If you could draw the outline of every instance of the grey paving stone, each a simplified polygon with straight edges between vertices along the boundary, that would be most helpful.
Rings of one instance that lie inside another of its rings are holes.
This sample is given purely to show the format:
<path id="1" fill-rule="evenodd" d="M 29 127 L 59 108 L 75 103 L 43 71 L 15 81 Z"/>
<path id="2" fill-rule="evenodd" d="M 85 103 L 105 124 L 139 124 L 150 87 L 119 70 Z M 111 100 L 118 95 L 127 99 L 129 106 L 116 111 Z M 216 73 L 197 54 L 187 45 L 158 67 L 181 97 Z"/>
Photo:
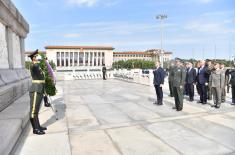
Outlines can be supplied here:
<path id="1" fill-rule="evenodd" d="M 72 154 L 77 155 L 120 155 L 119 151 L 116 149 L 110 138 L 106 135 L 104 131 L 88 131 L 90 132 L 86 132 L 79 134 L 73 133 L 73 131 L 70 135 L 70 139 L 72 148 Z M 93 147 L 88 147 L 91 146 Z"/>
<path id="2" fill-rule="evenodd" d="M 201 135 L 215 141 L 217 143 L 222 145 L 235 151 L 235 130 L 232 129 L 222 125 L 208 121 L 202 118 L 191 118 L 193 119 L 189 119 L 177 120 L 177 122 L 188 128 L 193 130 L 194 131 L 195 131 Z"/>
<path id="3" fill-rule="evenodd" d="M 130 122 L 131 120 L 125 113 L 119 110 L 113 106 L 109 104 L 90 104 L 87 106 L 89 106 L 92 112 L 100 123 L 103 124 L 108 124 L 119 123 Z"/>
<path id="4" fill-rule="evenodd" d="M 125 113 L 133 119 L 136 120 L 145 120 L 157 118 L 161 117 L 157 114 L 141 106 L 140 106 L 137 104 L 130 102 L 115 102 L 117 103 L 112 103 L 113 106 L 118 107 L 118 109 L 119 109 Z"/>
<path id="5" fill-rule="evenodd" d="M 117 144 L 121 151 L 124 155 L 172 155 L 180 154 L 159 139 L 150 134 L 150 133 L 141 127 L 139 126 L 134 126 L 132 127 L 121 128 L 113 129 L 109 129 L 108 132 L 111 137 L 116 144 Z"/>
<path id="6" fill-rule="evenodd" d="M 173 122 L 163 122 L 161 123 L 157 123 L 146 126 L 146 130 L 147 129 L 151 132 L 157 136 L 162 140 L 179 151 L 184 154 L 197 155 L 212 155 L 210 154 L 216 155 L 227 154 L 232 152 L 232 150 L 225 147 L 217 143 L 198 134 L 185 127 Z"/>

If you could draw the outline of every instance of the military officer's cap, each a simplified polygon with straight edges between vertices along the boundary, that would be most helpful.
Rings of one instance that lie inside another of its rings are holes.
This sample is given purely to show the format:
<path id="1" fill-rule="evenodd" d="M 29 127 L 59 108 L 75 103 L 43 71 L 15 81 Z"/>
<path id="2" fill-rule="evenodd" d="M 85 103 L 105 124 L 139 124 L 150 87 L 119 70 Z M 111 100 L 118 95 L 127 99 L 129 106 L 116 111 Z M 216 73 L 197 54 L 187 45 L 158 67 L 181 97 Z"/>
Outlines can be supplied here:
<path id="1" fill-rule="evenodd" d="M 30 57 L 32 60 L 32 58 L 38 54 L 39 54 L 38 49 L 36 50 L 27 57 Z"/>
<path id="2" fill-rule="evenodd" d="M 183 62 L 183 60 L 177 57 L 176 56 L 175 61 L 178 61 Z"/>
<path id="3" fill-rule="evenodd" d="M 213 60 L 209 59 L 206 59 L 206 62 L 211 62 Z"/>

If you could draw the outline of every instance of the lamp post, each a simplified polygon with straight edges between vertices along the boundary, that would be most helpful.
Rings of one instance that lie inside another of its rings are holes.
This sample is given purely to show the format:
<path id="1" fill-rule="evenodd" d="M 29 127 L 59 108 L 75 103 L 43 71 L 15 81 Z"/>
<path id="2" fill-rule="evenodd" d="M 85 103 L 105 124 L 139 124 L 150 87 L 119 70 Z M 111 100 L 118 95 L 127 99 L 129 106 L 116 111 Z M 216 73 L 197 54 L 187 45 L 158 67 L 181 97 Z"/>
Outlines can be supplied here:
<path id="1" fill-rule="evenodd" d="M 161 52 L 160 57 L 161 65 L 163 68 L 163 63 L 164 59 L 163 56 L 164 58 L 163 44 L 163 20 L 167 18 L 167 15 L 165 14 L 160 14 L 156 16 L 156 19 L 160 20 L 161 24 L 160 23 L 161 35 Z"/>

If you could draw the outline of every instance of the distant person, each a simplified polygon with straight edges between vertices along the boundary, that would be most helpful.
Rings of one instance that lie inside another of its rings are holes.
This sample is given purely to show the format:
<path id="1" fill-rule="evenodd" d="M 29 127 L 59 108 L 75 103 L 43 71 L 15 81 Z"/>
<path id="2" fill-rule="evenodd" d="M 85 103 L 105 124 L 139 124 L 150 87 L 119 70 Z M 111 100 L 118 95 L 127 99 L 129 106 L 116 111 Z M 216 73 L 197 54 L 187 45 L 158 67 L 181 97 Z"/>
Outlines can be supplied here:
<path id="1" fill-rule="evenodd" d="M 205 72 L 206 74 L 205 75 L 208 82 L 211 75 L 211 70 L 213 69 L 212 60 L 208 59 L 206 59 L 205 68 Z M 212 100 L 212 93 L 210 85 L 209 85 L 207 81 L 206 85 L 207 93 L 207 98 L 208 100 Z"/>
<path id="2" fill-rule="evenodd" d="M 230 69 L 227 69 L 225 73 L 226 87 L 228 88 L 226 89 L 228 94 L 230 91 L 230 81 L 229 83 L 230 79 Z"/>
<path id="3" fill-rule="evenodd" d="M 173 97 L 173 75 L 175 66 L 173 61 L 172 61 L 169 67 L 168 72 L 169 70 L 168 81 L 170 94 L 168 95 L 171 97 Z"/>
<path id="4" fill-rule="evenodd" d="M 187 66 L 186 75 L 186 82 L 185 80 L 186 84 L 186 88 L 189 95 L 189 101 L 192 101 L 190 102 L 194 101 L 194 85 L 196 82 L 196 78 L 197 74 L 196 76 L 196 71 L 193 67 L 191 62 L 188 62 Z"/>
<path id="5" fill-rule="evenodd" d="M 188 93 L 187 84 L 185 80 L 184 91 L 184 95 L 189 96 L 189 91 Z M 183 66 L 185 70 L 186 71 L 188 67 L 188 63 L 190 62 L 186 61 L 188 62 L 183 63 Z"/>
<path id="6" fill-rule="evenodd" d="M 156 61 L 155 66 L 156 67 L 154 71 L 153 72 L 154 78 L 153 82 L 155 89 L 157 97 L 157 101 L 155 102 L 154 103 L 154 104 L 159 105 L 163 105 L 163 93 L 162 88 L 164 83 L 165 73 L 164 69 L 160 66 L 160 61 Z"/>
<path id="7" fill-rule="evenodd" d="M 223 104 L 226 100 L 226 87 L 229 79 L 228 78 L 226 75 L 226 71 L 225 66 L 223 63 L 220 63 L 220 68 L 222 73 L 221 77 L 222 75 L 222 80 L 223 82 L 221 86 L 221 101 Z"/>
<path id="8" fill-rule="evenodd" d="M 200 93 L 200 91 L 199 87 L 200 89 L 199 85 L 200 86 L 198 82 L 197 81 L 198 74 L 200 69 L 200 61 L 197 61 L 196 64 L 195 68 L 196 72 L 196 87 L 198 95 L 200 95 L 199 91 Z"/>
<path id="9" fill-rule="evenodd" d="M 215 63 L 215 64 L 212 70 L 211 71 L 211 75 L 209 81 L 213 97 L 214 103 L 215 104 L 211 106 L 217 108 L 220 108 L 221 102 L 221 98 L 222 94 L 221 96 L 223 90 L 222 88 L 224 84 L 223 72 L 224 71 L 220 69 L 220 65 L 219 63 Z"/>
<path id="10" fill-rule="evenodd" d="M 207 90 L 206 86 L 208 85 L 208 81 L 206 75 L 206 69 L 205 62 L 206 61 L 202 60 L 200 62 L 200 67 L 198 71 L 197 77 L 197 81 L 198 89 L 200 97 L 200 101 L 198 101 L 198 103 L 207 104 Z"/>
<path id="11" fill-rule="evenodd" d="M 231 70 L 229 72 L 231 76 L 230 83 L 232 91 L 232 105 L 235 105 L 235 62 L 233 65 L 233 69 L 229 69 Z"/>
<path id="12" fill-rule="evenodd" d="M 175 103 L 175 107 L 172 108 L 175 109 L 178 111 L 181 111 L 183 108 L 183 92 L 185 81 L 186 73 L 184 67 L 183 69 L 183 64 L 181 59 L 177 58 L 175 60 L 175 66 L 176 66 L 174 70 L 173 77 L 173 87 Z"/>
<path id="13" fill-rule="evenodd" d="M 170 95 L 168 96 L 173 97 L 174 96 L 173 91 L 173 77 L 175 65 L 173 61 L 172 61 L 170 66 L 169 69 L 169 73 L 168 80 Z"/>
<path id="14" fill-rule="evenodd" d="M 105 65 L 103 65 L 102 70 L 103 76 L 103 80 L 106 80 L 106 69 Z"/>

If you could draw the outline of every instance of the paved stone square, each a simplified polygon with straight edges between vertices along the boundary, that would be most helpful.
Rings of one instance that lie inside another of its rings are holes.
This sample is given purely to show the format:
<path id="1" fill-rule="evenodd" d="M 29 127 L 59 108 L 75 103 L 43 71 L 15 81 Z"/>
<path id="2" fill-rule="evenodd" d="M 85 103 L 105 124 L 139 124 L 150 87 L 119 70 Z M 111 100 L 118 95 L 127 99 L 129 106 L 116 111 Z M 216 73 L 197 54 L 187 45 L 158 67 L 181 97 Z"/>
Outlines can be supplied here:
<path id="1" fill-rule="evenodd" d="M 177 112 L 171 108 L 174 106 L 174 99 L 168 96 L 168 84 L 164 85 L 164 105 L 160 106 L 152 105 L 156 98 L 155 95 L 154 87 L 120 81 L 121 80 L 108 80 L 104 81 L 100 80 L 84 80 L 79 81 L 66 81 L 58 83 L 58 95 L 52 98 L 58 111 L 59 119 L 57 122 L 51 109 L 42 107 L 40 114 L 41 122 L 43 125 L 48 127 L 47 134 L 42 136 L 33 135 L 30 125 L 29 125 L 17 146 L 14 154 L 27 155 L 92 155 L 158 155 L 162 154 L 169 155 L 179 154 L 192 155 L 230 155 L 235 154 L 235 107 L 230 105 L 231 99 L 228 94 L 226 103 L 223 103 L 220 109 L 211 108 L 210 104 L 206 105 L 197 104 L 195 100 L 192 104 L 185 97 L 184 104 L 184 108 L 182 112 Z"/>

